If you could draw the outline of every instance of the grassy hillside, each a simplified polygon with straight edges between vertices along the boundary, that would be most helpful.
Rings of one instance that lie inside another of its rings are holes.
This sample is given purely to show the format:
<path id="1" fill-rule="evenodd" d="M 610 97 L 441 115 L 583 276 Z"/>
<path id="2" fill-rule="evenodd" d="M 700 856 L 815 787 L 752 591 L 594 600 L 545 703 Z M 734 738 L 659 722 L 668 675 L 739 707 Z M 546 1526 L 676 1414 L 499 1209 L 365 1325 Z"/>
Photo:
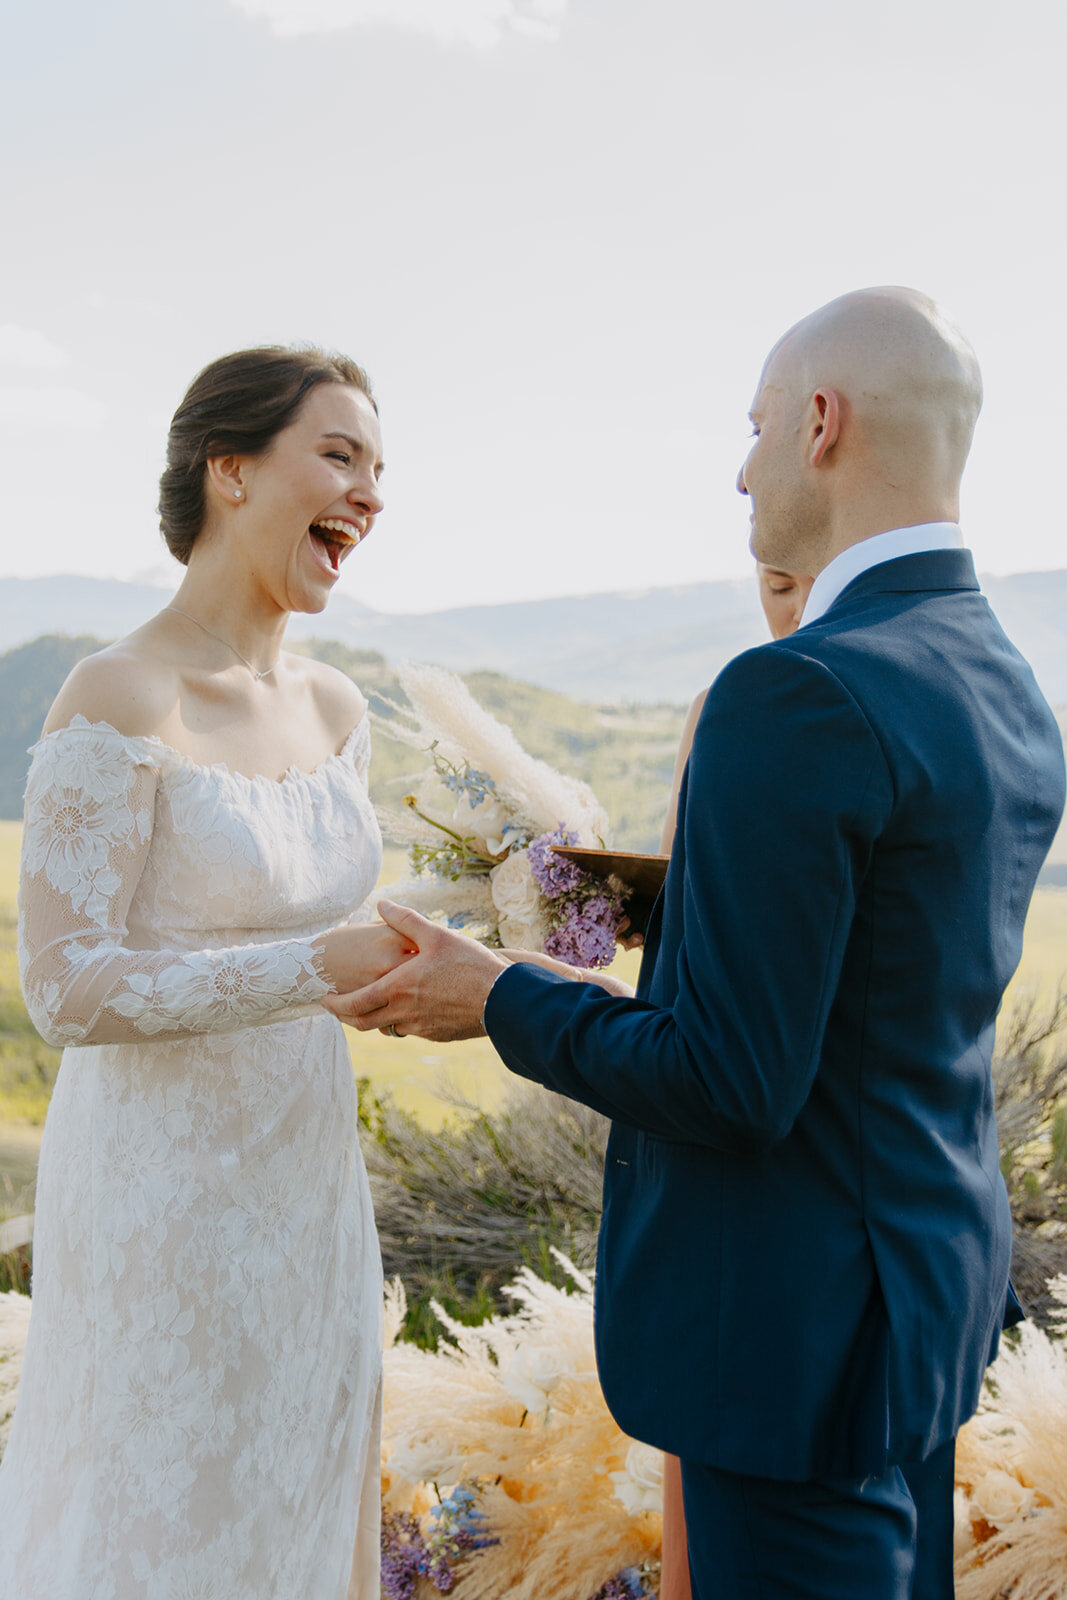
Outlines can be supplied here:
<path id="1" fill-rule="evenodd" d="M 0 657 L 0 819 L 19 819 L 22 813 L 22 799 L 29 759 L 26 751 L 37 739 L 48 710 L 60 686 L 76 662 L 100 647 L 102 641 L 90 636 L 75 637 L 52 635 L 39 638 Z"/>

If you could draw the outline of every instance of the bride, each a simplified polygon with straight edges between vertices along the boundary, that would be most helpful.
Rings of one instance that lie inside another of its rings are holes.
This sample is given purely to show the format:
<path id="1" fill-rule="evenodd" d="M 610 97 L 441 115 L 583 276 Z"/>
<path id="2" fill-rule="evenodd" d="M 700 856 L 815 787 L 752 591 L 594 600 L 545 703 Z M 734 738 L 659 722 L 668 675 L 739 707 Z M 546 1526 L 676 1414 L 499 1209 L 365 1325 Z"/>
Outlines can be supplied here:
<path id="1" fill-rule="evenodd" d="M 367 376 L 350 360 L 316 351 L 263 347 L 220 358 L 196 378 L 173 419 L 159 498 L 163 535 L 187 572 L 174 601 L 137 632 L 79 664 L 60 692 L 35 750 L 27 790 L 20 895 L 20 960 L 27 1006 L 42 1035 L 66 1048 L 44 1134 L 38 1175 L 33 1312 L 16 1419 L 0 1472 L 0 1598 L 16 1600 L 377 1600 L 381 1266 L 357 1132 L 356 1087 L 341 1027 L 318 1002 L 367 984 L 403 956 L 403 942 L 385 925 L 345 926 L 377 880 L 382 844 L 365 786 L 369 749 L 365 700 L 342 673 L 281 648 L 289 613 L 322 611 L 342 567 L 380 513 L 381 432 Z"/>

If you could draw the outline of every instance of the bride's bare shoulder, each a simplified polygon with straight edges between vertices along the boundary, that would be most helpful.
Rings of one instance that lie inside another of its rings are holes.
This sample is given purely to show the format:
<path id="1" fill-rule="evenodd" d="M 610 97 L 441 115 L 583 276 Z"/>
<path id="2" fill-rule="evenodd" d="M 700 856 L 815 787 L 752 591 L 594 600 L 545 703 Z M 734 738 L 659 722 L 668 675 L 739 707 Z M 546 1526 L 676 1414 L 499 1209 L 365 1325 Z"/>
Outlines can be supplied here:
<path id="1" fill-rule="evenodd" d="M 339 743 L 366 716 L 367 706 L 366 699 L 353 680 L 340 670 L 324 662 L 308 656 L 302 663 L 313 698 L 324 723 Z"/>
<path id="2" fill-rule="evenodd" d="M 105 722 L 126 736 L 143 736 L 157 733 L 179 696 L 179 679 L 175 664 L 152 646 L 152 623 L 80 661 L 64 682 L 45 720 L 44 733 L 66 727 L 78 713 L 92 723 Z"/>

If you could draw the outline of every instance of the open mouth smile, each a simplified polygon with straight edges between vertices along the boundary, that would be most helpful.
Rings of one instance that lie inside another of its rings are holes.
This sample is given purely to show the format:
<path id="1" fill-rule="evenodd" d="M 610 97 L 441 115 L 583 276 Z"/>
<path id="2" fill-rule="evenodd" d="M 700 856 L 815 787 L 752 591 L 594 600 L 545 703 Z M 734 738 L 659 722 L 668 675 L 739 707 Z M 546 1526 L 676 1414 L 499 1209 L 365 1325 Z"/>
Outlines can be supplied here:
<path id="1" fill-rule="evenodd" d="M 309 533 L 314 545 L 321 549 L 331 570 L 336 573 L 344 556 L 361 541 L 365 532 L 354 523 L 334 518 L 323 518 L 310 524 Z"/>

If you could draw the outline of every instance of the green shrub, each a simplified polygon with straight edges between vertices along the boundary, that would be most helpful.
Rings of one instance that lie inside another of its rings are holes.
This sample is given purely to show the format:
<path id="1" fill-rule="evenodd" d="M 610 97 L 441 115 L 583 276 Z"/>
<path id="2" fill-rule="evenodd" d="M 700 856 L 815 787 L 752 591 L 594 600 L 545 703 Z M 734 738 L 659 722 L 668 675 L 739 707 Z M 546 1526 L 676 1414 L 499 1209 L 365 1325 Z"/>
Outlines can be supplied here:
<path id="1" fill-rule="evenodd" d="M 360 1110 L 363 1140 L 386 1276 L 400 1275 L 409 1300 L 405 1336 L 432 1347 L 439 1335 L 429 1310 L 430 1299 L 438 1299 L 458 1321 L 476 1322 L 508 1305 L 501 1290 L 523 1263 L 562 1288 L 571 1284 L 550 1251 L 555 1245 L 584 1269 L 592 1267 L 600 1209 L 601 1172 L 608 1123 L 599 1114 L 531 1084 L 518 1087 L 501 1111 L 491 1116 L 459 1101 L 455 1118 L 438 1131 L 427 1130 L 384 1095 L 374 1096 L 366 1080 L 360 1080 Z"/>
<path id="2" fill-rule="evenodd" d="M 1067 1270 L 1067 1032 L 1067 989 L 1062 988 L 1052 1003 L 1043 1005 L 1035 1000 L 1017 1005 L 1001 1024 L 993 1070 L 1001 1164 L 1013 1213 L 1013 1281 L 1026 1309 L 1041 1324 L 1055 1308 L 1047 1292 L 1048 1279 Z"/>

